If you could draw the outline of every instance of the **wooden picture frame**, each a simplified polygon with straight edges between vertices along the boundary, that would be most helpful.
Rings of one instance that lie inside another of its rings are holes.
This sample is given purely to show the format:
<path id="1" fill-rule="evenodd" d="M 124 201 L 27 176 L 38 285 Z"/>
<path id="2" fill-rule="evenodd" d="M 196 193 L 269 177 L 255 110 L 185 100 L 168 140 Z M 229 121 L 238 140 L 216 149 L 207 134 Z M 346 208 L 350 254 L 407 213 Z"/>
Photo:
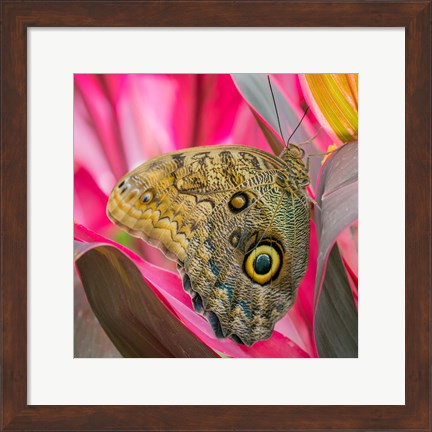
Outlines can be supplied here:
<path id="1" fill-rule="evenodd" d="M 207 1 L 69 1 L 20 1 L 2 0 L 2 66 L 1 229 L 2 291 L 1 295 L 2 343 L 2 403 L 1 430 L 260 430 L 373 429 L 430 430 L 430 259 L 431 185 L 430 181 L 431 79 L 430 1 L 387 1 L 383 2 L 337 1 L 310 2 L 306 0 L 296 2 L 278 1 L 249 2 Z M 402 406 L 109 406 L 39 406 L 27 404 L 27 29 L 31 27 L 379 27 L 405 27 L 406 41 L 406 291 L 405 297 L 406 331 L 405 350 L 406 403 Z"/>

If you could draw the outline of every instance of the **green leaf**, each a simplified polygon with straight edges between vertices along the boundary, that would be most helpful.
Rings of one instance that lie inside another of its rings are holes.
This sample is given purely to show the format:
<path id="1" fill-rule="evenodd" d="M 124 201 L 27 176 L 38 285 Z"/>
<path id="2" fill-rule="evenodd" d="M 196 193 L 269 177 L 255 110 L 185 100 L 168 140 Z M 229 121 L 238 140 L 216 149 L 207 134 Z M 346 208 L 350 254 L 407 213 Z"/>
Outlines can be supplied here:
<path id="1" fill-rule="evenodd" d="M 327 266 L 327 270 L 314 320 L 314 332 L 317 349 L 320 357 L 335 358 L 358 358 L 358 313 L 353 298 L 345 270 L 337 245 L 334 245 L 330 254 Z"/>

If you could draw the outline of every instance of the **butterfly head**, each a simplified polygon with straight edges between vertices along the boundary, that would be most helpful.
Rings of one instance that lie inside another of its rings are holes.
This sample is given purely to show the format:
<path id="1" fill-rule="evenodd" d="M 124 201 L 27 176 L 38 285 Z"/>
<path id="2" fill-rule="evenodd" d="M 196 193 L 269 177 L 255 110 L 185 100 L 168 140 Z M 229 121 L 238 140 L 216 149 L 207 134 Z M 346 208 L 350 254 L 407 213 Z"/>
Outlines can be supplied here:
<path id="1" fill-rule="evenodd" d="M 286 163 L 287 169 L 289 176 L 295 183 L 299 187 L 305 187 L 310 184 L 310 179 L 308 169 L 302 158 L 303 158 L 304 154 L 304 150 L 298 146 L 293 144 L 289 144 L 282 152 L 279 157 Z"/>
<path id="2" fill-rule="evenodd" d="M 280 155 L 280 158 L 284 160 L 285 162 L 290 163 L 294 160 L 301 161 L 305 154 L 304 150 L 298 146 L 294 144 L 288 144 L 284 149 Z"/>

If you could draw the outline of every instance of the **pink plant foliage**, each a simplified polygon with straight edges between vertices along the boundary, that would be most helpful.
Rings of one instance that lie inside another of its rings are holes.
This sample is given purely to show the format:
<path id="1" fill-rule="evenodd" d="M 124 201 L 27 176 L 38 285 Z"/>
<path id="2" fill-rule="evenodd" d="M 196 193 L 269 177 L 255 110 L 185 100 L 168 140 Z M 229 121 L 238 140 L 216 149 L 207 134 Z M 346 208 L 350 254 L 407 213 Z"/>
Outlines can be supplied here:
<path id="1" fill-rule="evenodd" d="M 311 224 L 309 267 L 299 288 L 297 300 L 286 316 L 276 324 L 275 331 L 270 339 L 258 342 L 251 347 L 239 345 L 229 339 L 217 339 L 206 320 L 194 312 L 189 295 L 183 290 L 179 274 L 163 268 L 164 262 L 159 253 L 151 253 L 152 248 L 143 244 L 132 250 L 115 241 L 121 232 L 108 221 L 105 210 L 108 196 L 116 181 L 127 172 L 146 160 L 155 156 L 180 149 L 196 146 L 222 144 L 243 144 L 271 151 L 248 104 L 243 98 L 229 75 L 75 75 L 74 135 L 75 163 L 74 198 L 75 240 L 82 243 L 111 245 L 125 254 L 138 268 L 147 284 L 170 311 L 207 346 L 230 357 L 316 357 L 317 353 L 313 337 L 313 309 L 315 276 L 318 248 L 315 227 Z M 301 103 L 304 99 L 298 77 L 276 75 L 275 79 L 290 101 L 302 113 Z M 330 139 L 323 133 L 318 145 L 324 149 Z M 346 259 L 355 277 L 357 270 L 352 264 L 357 258 L 352 256 Z M 350 249 L 349 237 L 340 240 L 343 248 Z M 316 119 L 310 116 L 311 130 Z M 150 255 L 152 263 L 147 260 Z"/>

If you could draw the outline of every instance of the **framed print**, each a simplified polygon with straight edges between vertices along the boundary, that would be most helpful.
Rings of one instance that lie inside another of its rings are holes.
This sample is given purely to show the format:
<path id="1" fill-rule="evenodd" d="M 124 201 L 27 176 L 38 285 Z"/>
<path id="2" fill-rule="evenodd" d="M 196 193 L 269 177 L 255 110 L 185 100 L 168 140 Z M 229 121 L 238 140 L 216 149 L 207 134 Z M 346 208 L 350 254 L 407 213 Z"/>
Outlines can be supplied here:
<path id="1" fill-rule="evenodd" d="M 430 377 L 429 327 L 430 309 L 430 203 L 430 2 L 342 3 L 235 2 L 4 2 L 2 6 L 2 322 L 2 430 L 244 430 L 381 429 L 430 430 Z M 161 248 L 171 260 L 135 236 Z"/>
<path id="2" fill-rule="evenodd" d="M 358 179 L 357 146 L 358 74 L 247 74 L 75 74 L 74 79 L 74 211 L 77 273 L 75 280 L 74 343 L 76 357 L 109 357 L 117 353 L 105 341 L 106 351 L 88 336 L 96 325 L 85 325 L 89 314 L 86 298 L 116 347 L 125 357 L 179 356 L 194 357 L 216 355 L 232 358 L 357 358 L 357 235 Z M 347 92 L 346 116 L 350 123 L 333 138 L 301 106 L 307 96 L 318 115 L 318 93 L 335 86 Z M 126 253 L 138 279 L 125 285 L 133 270 L 121 276 L 114 259 L 115 249 Z M 282 187 L 266 177 L 291 171 Z M 104 138 L 113 123 L 124 139 Z M 180 323 L 171 318 L 153 295 L 163 299 Z M 110 258 L 102 270 L 98 254 L 101 247 Z M 143 112 L 153 113 L 148 124 L 144 123 Z M 115 94 L 110 98 L 101 90 L 106 86 Z M 329 274 L 337 275 L 329 290 Z M 201 236 L 195 250 L 189 248 L 197 239 Z M 103 112 L 119 112 L 114 116 L 104 116 Z M 317 293 L 315 312 L 313 304 L 315 289 Z M 293 220 L 281 230 L 276 227 Z M 115 187 L 115 175 L 121 175 Z M 160 348 L 154 350 L 156 338 Z M 166 256 L 154 249 L 155 244 Z"/>

